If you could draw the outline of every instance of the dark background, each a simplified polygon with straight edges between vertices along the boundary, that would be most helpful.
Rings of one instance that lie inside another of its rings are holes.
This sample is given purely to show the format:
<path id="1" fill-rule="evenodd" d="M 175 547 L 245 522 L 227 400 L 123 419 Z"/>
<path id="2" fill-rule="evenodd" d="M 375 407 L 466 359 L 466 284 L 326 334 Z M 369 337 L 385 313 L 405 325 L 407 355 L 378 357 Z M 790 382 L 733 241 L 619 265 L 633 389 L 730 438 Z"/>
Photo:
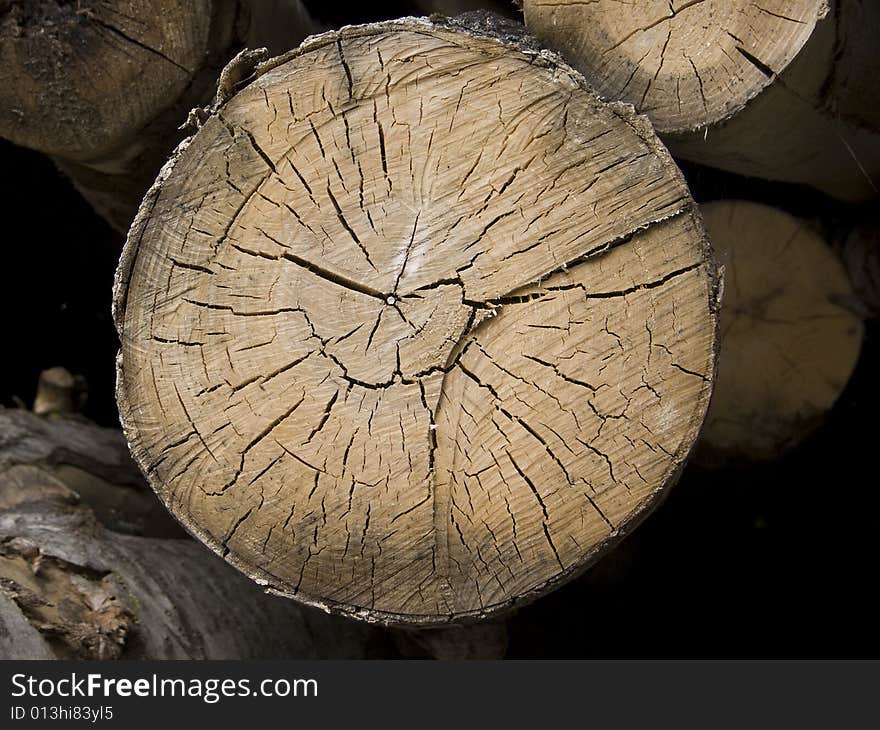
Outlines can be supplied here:
<path id="1" fill-rule="evenodd" d="M 868 323 L 860 362 L 845 392 L 818 431 L 779 462 L 711 472 L 690 465 L 668 499 L 617 549 L 582 578 L 521 610 L 511 621 L 509 658 L 607 657 L 880 657 L 880 592 L 877 587 L 880 534 L 880 500 L 875 473 L 878 350 L 878 324 Z M 0 219 L 3 223 L 0 289 L 0 404 L 31 404 L 39 371 L 58 364 L 85 376 L 90 389 L 85 414 L 102 425 L 118 425 L 113 393 L 117 342 L 110 315 L 112 278 L 122 239 L 93 212 L 48 159 L 0 140 Z M 809 189 L 740 178 L 689 164 L 683 168 L 698 202 L 726 196 L 758 200 L 819 221 L 831 235 L 857 212 Z M 385 0 L 362 7 L 309 3 L 313 13 L 331 26 L 420 13 L 401 0 Z"/>

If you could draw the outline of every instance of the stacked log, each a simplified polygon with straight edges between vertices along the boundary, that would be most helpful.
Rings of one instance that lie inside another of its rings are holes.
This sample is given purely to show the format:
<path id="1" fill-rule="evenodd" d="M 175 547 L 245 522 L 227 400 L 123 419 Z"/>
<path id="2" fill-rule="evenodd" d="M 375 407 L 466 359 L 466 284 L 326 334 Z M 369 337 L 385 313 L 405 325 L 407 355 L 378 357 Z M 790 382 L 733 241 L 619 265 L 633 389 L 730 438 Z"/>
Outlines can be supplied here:
<path id="1" fill-rule="evenodd" d="M 646 114 L 677 156 L 744 175 L 810 185 L 845 201 L 860 201 L 876 196 L 880 183 L 880 114 L 874 100 L 880 91 L 880 68 L 873 44 L 880 29 L 880 4 L 863 0 L 766 0 L 760 3 L 743 0 L 652 0 L 636 3 L 601 0 L 574 3 L 563 0 L 524 0 L 525 22 L 530 31 L 561 52 L 594 83 L 602 96 L 628 101 Z"/>
<path id="2" fill-rule="evenodd" d="M 701 459 L 708 464 L 775 459 L 809 435 L 821 422 L 842 393 L 859 359 L 864 325 L 846 272 L 832 249 L 811 225 L 778 209 L 747 201 L 721 200 L 700 206 L 719 262 L 725 267 L 725 292 L 721 315 L 721 350 L 715 392 L 701 437 Z"/>
<path id="3" fill-rule="evenodd" d="M 296 0 L 166 0 L 77 3 L 0 1 L 0 135 L 51 156 L 99 211 L 128 236 L 115 278 L 113 313 L 120 338 L 116 394 L 126 438 L 161 507 L 132 466 L 117 432 L 97 429 L 76 414 L 85 397 L 84 384 L 60 368 L 43 373 L 34 414 L 0 412 L 0 651 L 33 658 L 368 656 L 390 636 L 405 655 L 495 659 L 507 650 L 505 614 L 579 575 L 617 545 L 666 496 L 694 448 L 705 465 L 777 459 L 812 433 L 838 401 L 858 362 L 866 318 L 880 311 L 877 217 L 869 215 L 831 248 L 826 230 L 770 206 L 732 199 L 696 205 L 670 153 L 730 172 L 815 187 L 845 205 L 876 197 L 880 183 L 880 76 L 871 40 L 880 29 L 880 6 L 861 0 L 523 1 L 527 27 L 485 14 L 350 26 L 294 44 L 315 27 Z M 450 12 L 472 7 L 470 0 L 419 0 L 421 8 Z M 314 608 L 395 628 L 391 634 L 314 612 Z M 169 513 L 212 552 L 185 538 Z"/>
<path id="4" fill-rule="evenodd" d="M 638 523 L 675 482 L 702 422 L 713 383 L 718 276 L 695 205 L 677 169 L 646 123 L 624 106 L 603 104 L 574 70 L 525 39 L 514 25 L 489 20 L 481 25 L 413 19 L 358 27 L 314 37 L 296 51 L 258 66 L 254 80 L 210 114 L 167 164 L 134 221 L 117 274 L 115 316 L 121 340 L 117 400 L 133 454 L 166 505 L 204 544 L 274 592 L 365 620 L 424 627 L 493 616 L 576 576 Z"/>
<path id="5" fill-rule="evenodd" d="M 9 0 L 0 4 L 0 137 L 51 156 L 93 207 L 121 232 L 127 230 L 138 204 L 167 156 L 184 135 L 179 129 L 192 108 L 207 103 L 214 93 L 221 68 L 245 46 L 265 46 L 279 53 L 294 45 L 315 28 L 297 0 L 273 0 L 250 3 L 243 0 L 125 0 L 113 3 L 90 0 L 75 3 L 50 0 Z"/>
<path id="6" fill-rule="evenodd" d="M 120 501 L 113 492 L 144 492 L 140 474 L 128 455 L 120 432 L 79 421 L 47 420 L 26 411 L 0 410 L 0 656 L 6 659 L 147 659 L 360 658 L 380 654 L 382 639 L 369 629 L 265 594 L 192 540 L 125 534 L 110 529 L 95 516 Z M 125 502 L 129 525 L 141 525 L 146 535 L 154 534 L 155 522 L 141 500 Z"/>

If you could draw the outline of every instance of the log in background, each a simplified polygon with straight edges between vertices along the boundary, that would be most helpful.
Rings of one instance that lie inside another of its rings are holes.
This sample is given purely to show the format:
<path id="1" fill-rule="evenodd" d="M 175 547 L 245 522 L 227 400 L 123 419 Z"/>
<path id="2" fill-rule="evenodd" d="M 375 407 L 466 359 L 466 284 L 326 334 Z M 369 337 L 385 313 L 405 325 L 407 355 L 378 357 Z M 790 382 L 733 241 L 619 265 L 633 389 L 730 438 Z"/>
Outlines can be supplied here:
<path id="1" fill-rule="evenodd" d="M 780 461 L 712 473 L 691 465 L 665 502 L 633 535 L 581 579 L 523 609 L 511 621 L 508 657 L 713 656 L 873 656 L 880 650 L 875 618 L 880 604 L 873 585 L 880 521 L 880 498 L 872 480 L 873 418 L 880 404 L 872 375 L 878 366 L 877 322 L 868 322 L 861 360 L 846 390 L 821 427 Z M 10 407 L 16 397 L 31 403 L 39 371 L 58 363 L 87 377 L 90 394 L 86 415 L 103 425 L 117 424 L 113 397 L 114 359 L 118 345 L 110 318 L 110 288 L 121 238 L 96 216 L 48 160 L 4 142 L 0 143 L 0 210 L 5 224 L 2 298 L 4 341 L 0 381 L 0 403 Z M 855 210 L 804 188 L 748 180 L 691 165 L 683 167 L 698 203 L 718 198 L 741 198 L 768 203 L 834 227 L 854 215 Z M 419 12 L 405 2 L 383 2 L 361 10 L 312 8 L 328 24 L 364 22 Z"/>

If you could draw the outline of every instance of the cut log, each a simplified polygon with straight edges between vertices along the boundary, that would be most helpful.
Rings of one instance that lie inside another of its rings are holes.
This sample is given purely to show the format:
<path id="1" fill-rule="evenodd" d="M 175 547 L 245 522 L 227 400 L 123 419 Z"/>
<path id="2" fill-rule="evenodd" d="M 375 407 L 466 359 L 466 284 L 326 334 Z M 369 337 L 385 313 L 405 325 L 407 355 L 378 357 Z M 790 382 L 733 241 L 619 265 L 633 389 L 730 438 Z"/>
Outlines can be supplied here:
<path id="1" fill-rule="evenodd" d="M 10 0 L 0 3 L 0 136 L 53 157 L 97 211 L 119 230 L 127 230 L 139 203 L 165 158 L 184 134 L 178 130 L 192 107 L 206 103 L 213 93 L 219 71 L 245 44 L 270 46 L 278 53 L 294 46 L 313 28 L 297 0 L 271 0 L 250 5 L 244 0 L 124 0 L 113 3 L 90 0 L 67 2 L 56 0 Z"/>
<path id="2" fill-rule="evenodd" d="M 46 419 L 22 410 L 0 410 L 0 467 L 21 464 L 39 467 L 77 493 L 81 501 L 92 509 L 99 520 L 113 531 L 148 537 L 185 537 L 185 533 L 155 498 L 130 456 L 124 439 L 119 429 L 101 428 L 81 417 Z M 4 505 L 0 496 L 0 509 Z"/>
<path id="3" fill-rule="evenodd" d="M 108 443 L 112 454 L 122 439 L 110 437 L 111 431 L 80 423 L 75 428 L 61 421 L 49 422 L 25 411 L 0 411 L 0 599 L 0 658 L 175 659 L 361 658 L 375 653 L 380 645 L 375 633 L 344 619 L 327 616 L 276 597 L 268 596 L 192 540 L 146 538 L 121 535 L 105 528 L 74 491 L 55 460 L 75 462 L 84 475 L 94 468 L 97 475 L 92 494 L 103 488 L 125 490 L 128 485 L 108 485 L 107 477 L 121 474 L 122 464 L 108 464 Z M 137 478 L 137 468 L 129 460 L 127 469 L 131 479 Z M 84 483 L 81 478 L 72 483 L 77 489 Z"/>
<path id="4" fill-rule="evenodd" d="M 637 523 L 675 481 L 703 419 L 714 372 L 717 274 L 696 208 L 676 167 L 647 124 L 624 106 L 602 104 L 575 71 L 522 36 L 521 26 L 486 17 L 468 24 L 411 19 L 351 28 L 312 38 L 296 51 L 260 66 L 257 79 L 212 114 L 166 165 L 134 221 L 117 274 L 114 313 L 122 344 L 116 394 L 133 455 L 174 514 L 219 555 L 279 593 L 372 621 L 427 625 L 490 615 L 536 596 L 577 574 Z"/>
<path id="5" fill-rule="evenodd" d="M 595 84 L 602 95 L 631 102 L 650 119 L 675 155 L 744 175 L 811 185 L 844 200 L 862 200 L 876 195 L 880 184 L 880 113 L 874 101 L 880 91 L 880 66 L 874 45 L 880 29 L 880 4 L 863 0 L 835 0 L 829 4 L 826 0 L 685 0 L 624 3 L 613 0 L 574 3 L 563 0 L 524 0 L 525 19 L 530 31 L 561 52 Z"/>
<path id="6" fill-rule="evenodd" d="M 842 265 L 828 245 L 810 225 L 777 209 L 751 202 L 726 200 L 704 204 L 701 209 L 717 258 L 725 268 L 725 288 L 721 319 L 721 349 L 715 391 L 700 441 L 699 458 L 709 466 L 731 461 L 772 459 L 798 443 L 818 425 L 844 389 L 859 357 L 863 332 L 862 318 L 854 311 L 852 289 Z"/>
<path id="7" fill-rule="evenodd" d="M 32 410 L 39 415 L 66 415 L 79 413 L 85 404 L 87 397 L 87 384 L 82 376 L 73 374 L 63 367 L 53 367 L 41 372 L 38 381 L 37 389 Z"/>
<path id="8" fill-rule="evenodd" d="M 840 248 L 841 256 L 860 303 L 862 312 L 867 316 L 874 318 L 880 317 L 880 216 L 874 214 L 858 222 L 846 236 Z"/>

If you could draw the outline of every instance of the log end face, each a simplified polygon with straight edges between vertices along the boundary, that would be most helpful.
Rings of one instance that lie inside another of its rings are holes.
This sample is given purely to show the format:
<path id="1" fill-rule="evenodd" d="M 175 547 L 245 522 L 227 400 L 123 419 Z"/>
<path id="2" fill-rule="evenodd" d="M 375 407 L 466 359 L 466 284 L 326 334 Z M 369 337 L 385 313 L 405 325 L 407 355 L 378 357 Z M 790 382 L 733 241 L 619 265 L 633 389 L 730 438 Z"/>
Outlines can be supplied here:
<path id="1" fill-rule="evenodd" d="M 526 27 L 549 46 L 557 49 L 592 82 L 604 98 L 626 100 L 649 117 L 660 134 L 691 131 L 718 123 L 738 111 L 787 67 L 810 38 L 816 22 L 824 16 L 826 4 L 820 0 L 754 3 L 741 0 L 658 1 L 630 4 L 607 0 L 572 2 L 565 0 L 524 0 Z"/>
<path id="2" fill-rule="evenodd" d="M 712 404 L 701 436 L 700 457 L 705 464 L 772 459 L 801 442 L 819 424 L 843 391 L 858 361 L 864 329 L 850 281 L 835 254 L 808 223 L 769 206 L 743 201 L 721 200 L 702 205 L 702 212 L 719 260 L 725 267 L 725 295 L 721 313 L 722 352 Z"/>
<path id="3" fill-rule="evenodd" d="M 185 4 L 170 0 L 159 3 L 140 1 L 127 3 L 126 15 L 114 11 L 110 5 L 91 1 L 78 3 L 43 0 L 36 2 L 4 2 L 0 17 L 0 134 L 13 142 L 65 160 L 94 162 L 110 155 L 135 132 L 170 105 L 187 86 L 209 49 L 212 8 L 208 0 Z"/>
<path id="4" fill-rule="evenodd" d="M 497 614 L 575 575 L 637 522 L 674 481 L 704 416 L 714 373 L 717 277 L 704 232 L 683 181 L 654 136 L 617 109 L 600 103 L 571 69 L 484 35 L 422 20 L 357 27 L 311 39 L 305 47 L 273 65 L 214 114 L 164 172 L 141 211 L 119 271 L 116 314 L 122 345 L 118 398 L 134 454 L 167 505 L 205 543 L 267 588 L 315 605 L 386 623 L 436 624 Z"/>

